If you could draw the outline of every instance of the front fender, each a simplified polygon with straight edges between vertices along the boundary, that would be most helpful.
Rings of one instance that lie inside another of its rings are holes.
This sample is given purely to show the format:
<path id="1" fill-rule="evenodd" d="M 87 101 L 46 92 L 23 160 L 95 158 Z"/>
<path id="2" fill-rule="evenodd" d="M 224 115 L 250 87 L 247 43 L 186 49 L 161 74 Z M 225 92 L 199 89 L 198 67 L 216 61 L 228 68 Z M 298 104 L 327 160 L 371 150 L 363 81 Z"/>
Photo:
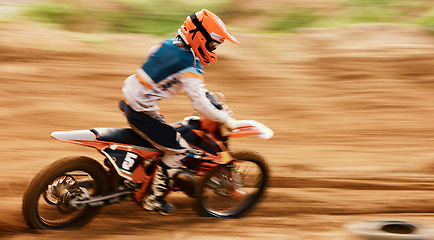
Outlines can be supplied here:
<path id="1" fill-rule="evenodd" d="M 262 139 L 269 139 L 273 137 L 274 133 L 272 130 L 263 124 L 253 120 L 238 120 L 237 123 L 237 128 L 228 133 L 229 138 L 230 137 L 239 137 L 255 135 Z"/>

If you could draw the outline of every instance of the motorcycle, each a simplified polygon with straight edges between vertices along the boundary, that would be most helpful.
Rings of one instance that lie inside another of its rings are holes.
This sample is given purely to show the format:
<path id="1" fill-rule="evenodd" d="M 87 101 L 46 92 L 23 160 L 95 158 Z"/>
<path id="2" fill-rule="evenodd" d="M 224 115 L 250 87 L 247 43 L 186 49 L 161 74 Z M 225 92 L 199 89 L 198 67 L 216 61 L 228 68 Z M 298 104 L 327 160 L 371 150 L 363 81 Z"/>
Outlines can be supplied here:
<path id="1" fill-rule="evenodd" d="M 97 149 L 105 158 L 103 164 L 94 159 L 84 156 L 73 156 L 60 159 L 40 171 L 29 184 L 24 194 L 22 209 L 25 221 L 29 228 L 51 230 L 78 227 L 84 225 L 97 215 L 103 206 L 119 202 L 130 197 L 140 205 L 149 191 L 158 164 L 163 153 L 130 128 L 94 128 L 89 130 L 63 131 L 54 131 L 51 135 L 54 139 L 64 142 L 77 144 Z M 237 129 L 229 130 L 220 124 L 205 117 L 192 116 L 171 125 L 187 140 L 191 148 L 187 156 L 183 161 L 183 167 L 191 172 L 197 180 L 196 187 L 186 187 L 174 182 L 170 192 L 181 191 L 193 199 L 193 208 L 199 216 L 222 218 L 238 218 L 251 209 L 263 195 L 269 181 L 269 168 L 264 158 L 258 153 L 252 150 L 230 151 L 229 139 L 246 136 L 256 135 L 266 140 L 273 136 L 273 131 L 261 123 L 251 120 L 239 120 Z M 223 111 L 229 111 L 221 94 L 218 98 L 211 94 L 206 95 L 215 107 Z"/>

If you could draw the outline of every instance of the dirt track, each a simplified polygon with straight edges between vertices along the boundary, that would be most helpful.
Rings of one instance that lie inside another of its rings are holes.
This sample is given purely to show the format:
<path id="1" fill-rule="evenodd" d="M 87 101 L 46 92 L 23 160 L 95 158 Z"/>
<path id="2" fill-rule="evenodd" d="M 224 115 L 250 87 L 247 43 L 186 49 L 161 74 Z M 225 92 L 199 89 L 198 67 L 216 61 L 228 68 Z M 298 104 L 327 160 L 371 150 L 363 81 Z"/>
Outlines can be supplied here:
<path id="1" fill-rule="evenodd" d="M 230 220 L 210 219 L 195 217 L 188 200 L 184 195 L 175 195 L 172 200 L 178 209 L 174 216 L 166 217 L 147 213 L 131 202 L 109 206 L 92 222 L 79 230 L 52 232 L 37 232 L 28 230 L 21 217 L 21 197 L 26 184 L 44 166 L 61 157 L 72 155 L 85 155 L 102 160 L 95 150 L 53 141 L 49 134 L 55 130 L 89 129 L 95 127 L 125 127 L 126 123 L 117 108 L 122 81 L 141 64 L 149 47 L 160 39 L 134 35 L 115 36 L 109 35 L 87 35 L 2 23 L 0 27 L 0 113 L 2 157 L 2 171 L 0 175 L 0 236 L 10 239 L 142 239 L 146 237 L 154 239 L 357 239 L 343 228 L 347 222 L 384 219 L 409 220 L 434 225 L 434 204 L 432 200 L 434 182 L 434 37 L 421 29 L 380 25 L 362 25 L 333 30 L 308 30 L 285 36 L 264 37 L 240 34 L 241 46 L 226 44 L 219 49 L 219 62 L 206 68 L 206 83 L 210 89 L 223 92 L 237 119 L 254 119 L 271 127 L 277 135 L 269 141 L 252 138 L 235 140 L 234 147 L 257 149 L 267 158 L 272 168 L 273 182 L 264 200 L 245 218 Z M 162 102 L 162 111 L 169 122 L 177 121 L 192 112 L 186 95 Z"/>

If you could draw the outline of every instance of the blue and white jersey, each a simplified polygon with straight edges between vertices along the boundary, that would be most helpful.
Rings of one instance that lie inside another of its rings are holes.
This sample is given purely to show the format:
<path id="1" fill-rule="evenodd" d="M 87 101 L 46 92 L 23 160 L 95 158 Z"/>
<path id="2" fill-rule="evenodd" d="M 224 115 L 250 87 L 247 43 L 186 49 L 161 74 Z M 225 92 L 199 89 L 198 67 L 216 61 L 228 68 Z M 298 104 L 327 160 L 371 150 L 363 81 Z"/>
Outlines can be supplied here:
<path id="1" fill-rule="evenodd" d="M 173 97 L 183 89 L 189 97 L 192 103 L 194 109 L 203 115 L 211 119 L 225 124 L 231 118 L 225 113 L 218 110 L 210 103 L 205 94 L 208 90 L 204 86 L 203 71 L 198 59 L 188 50 L 179 46 L 173 39 L 166 39 L 159 48 L 153 51 L 142 67 L 137 70 L 136 74 L 129 77 L 124 81 L 124 85 L 122 89 L 126 101 L 135 111 L 142 112 L 150 112 L 159 110 L 158 105 L 159 100 Z"/>

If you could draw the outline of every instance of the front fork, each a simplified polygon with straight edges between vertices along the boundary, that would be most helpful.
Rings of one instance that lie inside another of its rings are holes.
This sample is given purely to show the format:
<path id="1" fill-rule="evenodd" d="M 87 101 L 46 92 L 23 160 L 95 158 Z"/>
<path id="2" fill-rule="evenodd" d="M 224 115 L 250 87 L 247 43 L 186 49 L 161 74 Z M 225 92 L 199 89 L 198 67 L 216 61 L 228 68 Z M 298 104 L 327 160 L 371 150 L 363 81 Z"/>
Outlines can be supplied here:
<path id="1" fill-rule="evenodd" d="M 238 199 L 242 198 L 247 194 L 241 189 L 243 186 L 243 176 L 239 173 L 235 167 L 236 166 L 232 163 L 229 168 L 230 178 L 232 179 L 230 189 L 231 189 L 230 193 L 232 198 L 234 198 Z"/>
<path id="2" fill-rule="evenodd" d="M 233 198 L 241 198 L 247 194 L 241 190 L 242 186 L 243 188 L 242 177 L 237 171 L 234 164 L 230 162 L 230 164 L 223 166 L 222 170 L 220 171 L 210 179 L 209 187 L 214 189 L 216 194 L 224 197 Z"/>

